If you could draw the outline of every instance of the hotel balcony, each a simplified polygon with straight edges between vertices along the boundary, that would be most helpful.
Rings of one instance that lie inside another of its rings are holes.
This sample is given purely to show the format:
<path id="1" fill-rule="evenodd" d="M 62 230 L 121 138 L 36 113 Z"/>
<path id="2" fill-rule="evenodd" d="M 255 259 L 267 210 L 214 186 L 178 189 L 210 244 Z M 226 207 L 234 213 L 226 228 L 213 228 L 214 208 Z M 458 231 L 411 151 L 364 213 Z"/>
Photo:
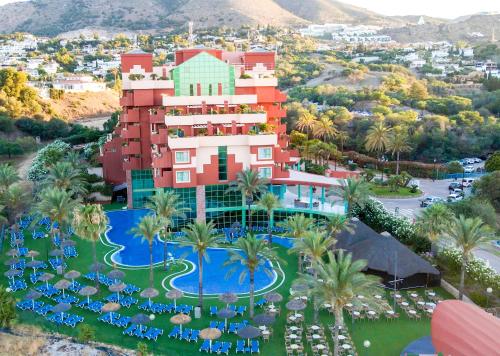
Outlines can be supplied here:
<path id="1" fill-rule="evenodd" d="M 120 106 L 124 107 L 125 106 L 134 106 L 133 93 L 131 92 L 125 92 L 121 98 L 120 99 Z"/>
<path id="2" fill-rule="evenodd" d="M 123 128 L 121 132 L 121 137 L 125 139 L 139 139 L 141 136 L 140 126 L 132 125 L 127 125 L 129 126 Z"/>
<path id="3" fill-rule="evenodd" d="M 121 122 L 128 123 L 136 123 L 140 121 L 139 112 L 139 110 L 135 109 L 130 109 L 121 114 Z"/>
<path id="4" fill-rule="evenodd" d="M 203 102 L 207 105 L 224 105 L 226 101 L 228 105 L 257 104 L 257 95 L 253 94 L 245 95 L 228 95 L 206 96 L 170 96 L 163 94 L 163 106 L 169 107 L 184 106 L 201 106 Z"/>
<path id="5" fill-rule="evenodd" d="M 163 187 L 171 187 L 173 183 L 172 175 L 172 171 L 164 171 L 158 176 L 154 176 L 153 178 L 154 182 L 154 186 L 158 188 Z"/>
<path id="6" fill-rule="evenodd" d="M 128 77 L 124 76 L 123 81 L 123 90 L 135 90 L 140 89 L 138 90 L 155 89 L 174 89 L 174 80 L 156 80 L 148 79 L 130 80 Z"/>
<path id="7" fill-rule="evenodd" d="M 172 163 L 171 152 L 163 152 L 161 153 L 153 154 L 152 167 L 155 168 L 165 168 L 172 167 Z"/>
<path id="8" fill-rule="evenodd" d="M 274 105 L 267 109 L 267 114 L 269 118 L 281 118 L 286 117 L 286 109 L 284 108 L 280 108 L 276 105 Z"/>
<path id="9" fill-rule="evenodd" d="M 160 129 L 156 132 L 158 133 L 152 133 L 151 136 L 151 142 L 152 144 L 163 145 L 167 143 L 168 134 L 168 130 L 166 129 Z"/>
<path id="10" fill-rule="evenodd" d="M 270 87 L 277 87 L 278 83 L 278 82 L 277 78 L 276 78 L 270 77 L 272 78 L 255 78 L 239 79 L 235 79 L 235 86 L 238 87 L 265 87 L 263 86 Z"/>
<path id="11" fill-rule="evenodd" d="M 150 114 L 150 123 L 164 123 L 165 121 L 165 117 L 166 113 L 165 110 L 158 110 L 154 113 Z"/>
<path id="12" fill-rule="evenodd" d="M 254 113 L 243 113 L 221 114 L 175 115 L 165 115 L 165 124 L 168 126 L 180 126 L 187 125 L 191 126 L 196 125 L 207 125 L 209 121 L 212 125 L 223 124 L 231 124 L 234 120 L 236 124 L 251 124 L 266 123 L 266 112 L 256 112 Z"/>
<path id="13" fill-rule="evenodd" d="M 276 90 L 275 95 L 275 102 L 285 102 L 287 99 L 287 94 L 283 93 L 278 90 Z"/>
<path id="14" fill-rule="evenodd" d="M 290 152 L 283 150 L 279 147 L 274 147 L 274 161 L 278 163 L 286 162 L 290 162 Z"/>
<path id="15" fill-rule="evenodd" d="M 128 158 L 124 158 L 123 165 L 123 169 L 126 170 L 136 170 L 141 169 L 141 159 L 137 157 L 126 157 Z"/>
<path id="16" fill-rule="evenodd" d="M 122 146 L 122 154 L 125 155 L 137 155 L 141 153 L 141 143 L 137 141 L 129 141 L 129 142 Z"/>
<path id="17" fill-rule="evenodd" d="M 259 134 L 257 135 L 243 135 L 205 136 L 179 137 L 169 137 L 168 142 L 168 148 L 173 149 L 197 148 L 202 147 L 217 147 L 221 145 L 230 146 L 273 146 L 277 144 L 277 134 Z"/>

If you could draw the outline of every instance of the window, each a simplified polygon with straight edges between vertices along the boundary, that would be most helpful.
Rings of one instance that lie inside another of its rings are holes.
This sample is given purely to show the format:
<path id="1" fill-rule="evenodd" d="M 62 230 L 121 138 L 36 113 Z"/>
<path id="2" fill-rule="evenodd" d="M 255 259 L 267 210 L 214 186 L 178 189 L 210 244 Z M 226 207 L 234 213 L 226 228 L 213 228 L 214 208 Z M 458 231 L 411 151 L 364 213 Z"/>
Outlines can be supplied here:
<path id="1" fill-rule="evenodd" d="M 179 183 L 189 183 L 190 181 L 190 171 L 188 170 L 184 170 L 186 171 L 176 171 L 176 182 Z"/>
<path id="2" fill-rule="evenodd" d="M 190 158 L 189 151 L 176 151 L 175 154 L 175 163 L 188 163 L 190 162 Z"/>
<path id="3" fill-rule="evenodd" d="M 189 88 L 190 92 L 190 96 L 194 96 L 194 85 L 192 84 L 190 84 Z"/>
<path id="4" fill-rule="evenodd" d="M 227 180 L 227 147 L 225 146 L 219 146 L 218 149 L 218 162 L 219 168 L 218 166 L 219 176 L 219 180 Z"/>
<path id="5" fill-rule="evenodd" d="M 261 178 L 272 178 L 272 168 L 270 167 L 262 167 L 258 169 L 260 179 Z"/>
<path id="6" fill-rule="evenodd" d="M 271 160 L 272 158 L 272 151 L 271 147 L 260 147 L 262 148 L 258 148 L 258 159 L 261 160 Z"/>
<path id="7" fill-rule="evenodd" d="M 209 84 L 209 96 L 212 96 L 213 94 L 212 84 Z"/>

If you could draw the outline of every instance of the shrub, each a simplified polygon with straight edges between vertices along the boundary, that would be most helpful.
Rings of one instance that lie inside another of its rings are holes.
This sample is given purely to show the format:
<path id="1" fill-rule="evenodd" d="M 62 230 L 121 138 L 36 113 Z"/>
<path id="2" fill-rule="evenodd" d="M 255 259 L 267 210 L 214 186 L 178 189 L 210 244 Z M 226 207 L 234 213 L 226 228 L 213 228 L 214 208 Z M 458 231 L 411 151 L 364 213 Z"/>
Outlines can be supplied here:
<path id="1" fill-rule="evenodd" d="M 457 161 L 452 161 L 447 164 L 447 169 L 448 173 L 463 173 L 464 170 L 461 164 Z"/>
<path id="2" fill-rule="evenodd" d="M 82 343 L 87 343 L 95 338 L 95 329 L 90 326 L 91 325 L 85 324 L 81 324 L 78 329 L 78 340 Z"/>
<path id="3" fill-rule="evenodd" d="M 137 347 L 137 352 L 139 356 L 144 356 L 148 355 L 148 347 L 146 343 L 142 342 L 138 342 Z"/>
<path id="4" fill-rule="evenodd" d="M 487 297 L 482 293 L 474 291 L 473 291 L 469 293 L 468 297 L 476 304 L 482 307 L 487 307 Z"/>
<path id="5" fill-rule="evenodd" d="M 7 116 L 0 115 L 0 132 L 10 133 L 14 131 L 15 127 L 14 122 L 12 119 Z"/>
<path id="6" fill-rule="evenodd" d="M 3 286 L 0 286 L 0 328 L 9 328 L 16 317 L 15 300 L 13 296 L 8 292 L 6 290 Z"/>
<path id="7" fill-rule="evenodd" d="M 487 172 L 491 172 L 500 170 L 500 151 L 496 151 L 495 153 L 488 158 L 485 164 L 485 168 Z"/>
<path id="8" fill-rule="evenodd" d="M 348 165 L 348 169 L 351 171 L 355 171 L 357 169 L 358 165 L 355 163 L 349 163 Z"/>

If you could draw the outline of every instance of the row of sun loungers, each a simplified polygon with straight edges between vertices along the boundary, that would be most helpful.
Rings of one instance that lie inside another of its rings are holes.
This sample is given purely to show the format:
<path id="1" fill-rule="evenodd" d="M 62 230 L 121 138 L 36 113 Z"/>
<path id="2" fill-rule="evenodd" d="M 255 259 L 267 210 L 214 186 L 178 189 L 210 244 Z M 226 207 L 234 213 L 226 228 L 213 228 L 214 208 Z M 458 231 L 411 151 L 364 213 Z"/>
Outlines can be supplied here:
<path id="1" fill-rule="evenodd" d="M 148 328 L 148 327 L 141 325 L 136 324 L 132 324 L 132 325 L 125 330 L 124 330 L 123 334 L 131 336 L 135 336 L 141 338 L 146 338 L 149 340 L 154 340 L 156 341 L 158 337 L 159 336 L 163 334 L 163 330 L 153 327 Z"/>
<path id="2" fill-rule="evenodd" d="M 210 346 L 210 342 L 209 340 L 205 340 L 199 349 L 199 352 L 207 352 L 211 353 L 224 354 L 228 355 L 230 350 L 232 346 L 232 342 L 223 342 L 217 341 L 213 342 L 211 348 Z"/>

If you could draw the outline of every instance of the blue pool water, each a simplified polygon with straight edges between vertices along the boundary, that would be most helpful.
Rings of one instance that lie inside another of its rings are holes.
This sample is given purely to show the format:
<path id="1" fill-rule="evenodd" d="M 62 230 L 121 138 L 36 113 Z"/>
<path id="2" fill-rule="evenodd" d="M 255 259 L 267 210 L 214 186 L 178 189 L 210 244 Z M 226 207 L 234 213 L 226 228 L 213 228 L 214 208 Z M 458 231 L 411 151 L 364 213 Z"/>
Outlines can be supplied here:
<path id="1" fill-rule="evenodd" d="M 144 209 L 139 210 L 128 210 L 108 212 L 111 229 L 107 232 L 107 239 L 112 243 L 121 246 L 120 250 L 113 253 L 111 257 L 112 261 L 118 264 L 138 267 L 149 266 L 149 252 L 148 243 L 140 238 L 136 238 L 129 232 L 132 227 L 136 225 L 140 218 L 149 212 Z M 213 248 L 207 250 L 209 262 L 203 261 L 203 294 L 220 294 L 225 292 L 244 293 L 249 293 L 249 276 L 240 285 L 239 280 L 240 272 L 244 270 L 244 266 L 238 266 L 236 270 L 230 277 L 226 278 L 226 273 L 234 267 L 222 265 L 228 258 L 227 249 L 219 249 Z M 172 254 L 174 258 L 182 258 L 195 264 L 195 270 L 175 278 L 172 282 L 173 287 L 188 293 L 198 293 L 198 287 L 197 254 L 193 253 L 191 247 L 181 247 L 175 243 L 168 243 L 168 252 Z M 256 271 L 255 278 L 255 287 L 256 291 L 263 289 L 275 282 L 276 276 L 275 272 L 270 276 L 261 268 Z M 163 242 L 157 238 L 153 245 L 153 263 L 163 262 Z M 271 266 L 269 261 L 266 266 Z"/>

